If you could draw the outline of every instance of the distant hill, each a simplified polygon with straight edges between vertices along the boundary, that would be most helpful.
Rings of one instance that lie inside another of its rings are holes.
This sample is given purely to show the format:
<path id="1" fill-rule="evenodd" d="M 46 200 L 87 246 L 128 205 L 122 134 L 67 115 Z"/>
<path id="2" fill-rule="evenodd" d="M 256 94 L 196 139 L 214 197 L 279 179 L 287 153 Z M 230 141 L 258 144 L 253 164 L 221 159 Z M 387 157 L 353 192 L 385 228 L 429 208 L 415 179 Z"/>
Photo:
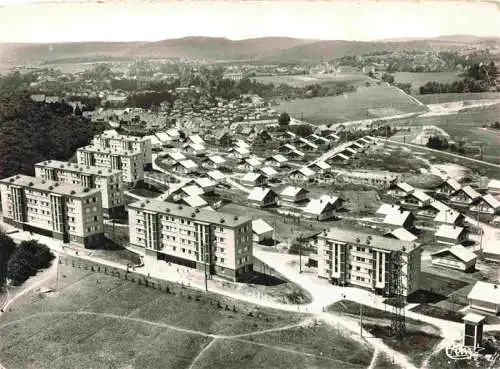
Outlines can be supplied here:
<path id="1" fill-rule="evenodd" d="M 27 64 L 76 59 L 100 60 L 104 58 L 117 59 L 156 58 L 183 58 L 217 60 L 252 60 L 293 61 L 326 58 L 333 58 L 348 54 L 355 55 L 379 51 L 418 50 L 435 50 L 455 44 L 486 43 L 500 44 L 500 38 L 492 37 L 488 38 L 464 35 L 444 36 L 431 39 L 398 39 L 368 42 L 337 40 L 322 41 L 280 37 L 271 37 L 241 40 L 231 40 L 224 38 L 200 37 L 188 37 L 177 39 L 171 39 L 154 42 L 92 42 L 37 44 L 0 44 L 0 63 Z"/>

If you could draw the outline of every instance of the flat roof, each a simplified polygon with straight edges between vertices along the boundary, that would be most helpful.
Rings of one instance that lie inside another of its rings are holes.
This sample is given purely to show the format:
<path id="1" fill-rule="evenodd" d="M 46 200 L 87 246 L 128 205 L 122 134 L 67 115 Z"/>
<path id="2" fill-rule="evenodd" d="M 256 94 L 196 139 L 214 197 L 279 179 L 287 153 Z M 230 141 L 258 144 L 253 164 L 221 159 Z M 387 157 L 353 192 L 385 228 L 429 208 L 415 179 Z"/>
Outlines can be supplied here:
<path id="1" fill-rule="evenodd" d="M 76 150 L 79 151 L 83 151 L 87 152 L 100 153 L 116 155 L 123 156 L 132 156 L 143 155 L 143 153 L 141 152 L 136 152 L 128 151 L 121 149 L 101 148 L 90 145 L 82 147 L 81 147 Z"/>
<path id="2" fill-rule="evenodd" d="M 111 168 L 104 170 L 101 168 L 94 166 L 86 166 L 75 163 L 68 162 L 56 160 L 50 160 L 41 162 L 35 164 L 35 167 L 39 167 L 50 168 L 68 171 L 89 174 L 103 176 L 110 176 L 122 173 L 118 170 L 112 170 Z"/>
<path id="3" fill-rule="evenodd" d="M 385 237 L 378 235 L 363 232 L 356 230 L 357 231 L 333 227 L 324 232 L 320 233 L 319 236 L 324 238 L 343 242 L 368 247 L 389 251 L 401 251 L 408 252 L 420 246 L 416 243 L 408 241 L 398 240 Z"/>
<path id="4" fill-rule="evenodd" d="M 473 313 L 468 313 L 462 318 L 464 321 L 473 323 L 478 324 L 485 320 L 487 318 L 484 316 L 479 314 Z"/>
<path id="5" fill-rule="evenodd" d="M 92 194 L 100 193 L 100 189 L 85 189 L 85 187 L 76 184 L 59 182 L 50 180 L 46 180 L 39 178 L 20 174 L 0 180 L 0 183 L 28 188 L 32 188 L 37 190 L 49 192 L 56 194 L 74 197 L 86 197 Z"/>
<path id="6" fill-rule="evenodd" d="M 198 211 L 194 208 L 189 206 L 176 204 L 174 203 L 151 199 L 152 200 L 142 200 L 134 202 L 128 205 L 128 208 L 143 211 L 150 211 L 163 214 L 170 214 L 174 216 L 198 220 L 202 222 L 214 224 L 226 227 L 238 227 L 252 220 L 249 217 L 239 216 L 221 212 L 199 209 Z"/>

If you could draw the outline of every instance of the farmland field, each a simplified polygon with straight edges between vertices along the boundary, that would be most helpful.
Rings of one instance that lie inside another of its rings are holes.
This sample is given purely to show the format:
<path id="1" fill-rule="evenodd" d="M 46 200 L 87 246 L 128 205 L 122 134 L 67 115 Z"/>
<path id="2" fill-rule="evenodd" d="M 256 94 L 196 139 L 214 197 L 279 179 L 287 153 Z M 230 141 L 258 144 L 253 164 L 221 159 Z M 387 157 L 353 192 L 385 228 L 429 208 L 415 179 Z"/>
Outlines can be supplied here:
<path id="1" fill-rule="evenodd" d="M 373 86 L 369 87 L 361 87 L 355 92 L 345 94 L 340 96 L 305 99 L 299 99 L 281 102 L 279 108 L 280 112 L 287 112 L 293 117 L 314 124 L 321 124 L 340 123 L 355 120 L 369 119 L 414 112 L 424 111 L 423 107 L 394 87 L 386 86 Z"/>
<path id="2" fill-rule="evenodd" d="M 294 75 L 272 76 L 266 76 L 254 77 L 259 82 L 269 84 L 271 83 L 275 85 L 286 84 L 295 87 L 303 87 L 314 84 L 356 83 L 355 84 L 364 82 L 370 79 L 365 75 L 360 73 L 358 74 L 322 74 Z"/>
<path id="3" fill-rule="evenodd" d="M 483 92 L 481 93 L 454 93 L 432 94 L 419 95 L 415 97 L 420 101 L 425 104 L 430 104 L 445 103 L 457 101 L 477 100 L 488 99 L 500 99 L 500 93 L 496 92 Z"/>
<path id="4" fill-rule="evenodd" d="M 32 292 L 0 318 L 0 362 L 7 368 L 75 368 L 79 369 L 96 368 L 215 368 L 322 368 L 343 367 L 351 369 L 366 368 L 370 362 L 373 350 L 367 346 L 355 342 L 330 326 L 313 325 L 308 315 L 274 310 L 236 302 L 236 310 L 223 308 L 224 304 L 233 302 L 211 295 L 205 295 L 194 291 L 177 289 L 175 294 L 162 292 L 103 274 L 96 274 L 60 265 L 60 282 L 58 291 L 44 295 Z M 255 335 L 256 331 L 283 327 L 281 331 Z M 214 303 L 222 299 L 222 306 Z"/>
<path id="5" fill-rule="evenodd" d="M 494 163 L 500 164 L 500 130 L 486 129 L 482 125 L 489 125 L 500 119 L 500 103 L 492 106 L 468 109 L 451 115 L 432 116 L 412 118 L 407 124 L 418 129 L 422 126 L 429 125 L 434 125 L 441 128 L 450 135 L 452 140 L 457 141 L 463 140 L 469 144 L 476 143 L 483 143 L 483 160 Z M 413 136 L 417 132 L 412 128 L 412 132 Z M 410 142 L 407 136 L 406 142 Z"/>
<path id="6" fill-rule="evenodd" d="M 424 73 L 398 72 L 393 74 L 397 83 L 412 83 L 412 92 L 418 94 L 419 87 L 430 81 L 435 81 L 439 83 L 450 83 L 460 78 L 458 76 L 459 72 L 446 72 Z"/>

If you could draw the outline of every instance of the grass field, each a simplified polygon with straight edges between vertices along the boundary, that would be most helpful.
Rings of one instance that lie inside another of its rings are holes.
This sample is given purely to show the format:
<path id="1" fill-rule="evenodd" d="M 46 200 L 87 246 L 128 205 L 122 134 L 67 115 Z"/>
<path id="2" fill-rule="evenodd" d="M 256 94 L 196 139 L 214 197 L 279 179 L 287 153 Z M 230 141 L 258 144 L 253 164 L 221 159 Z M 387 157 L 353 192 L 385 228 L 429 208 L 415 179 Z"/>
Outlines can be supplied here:
<path id="1" fill-rule="evenodd" d="M 418 94 L 419 87 L 425 84 L 430 81 L 435 81 L 441 83 L 450 83 L 460 78 L 458 76 L 459 72 L 446 72 L 424 73 L 398 72 L 393 74 L 397 83 L 412 83 L 412 93 Z"/>
<path id="2" fill-rule="evenodd" d="M 433 94 L 428 94 L 415 96 L 418 100 L 425 104 L 429 104 L 446 103 L 456 101 L 476 100 L 487 99 L 500 99 L 500 93 L 496 92 L 483 92 L 479 93 L 455 93 Z"/>
<path id="3" fill-rule="evenodd" d="M 452 115 L 421 117 L 414 118 L 407 120 L 405 124 L 415 127 L 414 131 L 422 126 L 429 125 L 434 125 L 441 128 L 450 135 L 452 140 L 459 142 L 461 139 L 470 144 L 479 142 L 483 144 L 483 160 L 494 163 L 500 163 L 500 131 L 491 129 L 482 129 L 483 125 L 489 125 L 498 120 L 500 115 L 500 104 L 487 107 L 468 109 Z M 471 169 L 477 169 L 477 164 L 471 164 L 476 167 Z M 468 164 L 464 160 L 463 165 Z M 406 142 L 411 141 L 407 138 Z"/>
<path id="4" fill-rule="evenodd" d="M 364 82 L 370 79 L 365 75 L 360 73 L 358 74 L 320 74 L 294 75 L 272 76 L 260 76 L 255 78 L 258 82 L 277 85 L 286 84 L 295 87 L 303 87 L 314 84 L 356 83 L 355 84 Z"/>
<path id="5" fill-rule="evenodd" d="M 424 111 L 423 107 L 394 87 L 384 86 L 374 86 L 370 87 L 361 87 L 355 92 L 333 97 L 326 97 L 306 99 L 298 99 L 281 102 L 279 108 L 280 112 L 287 112 L 293 117 L 315 124 L 322 124 L 339 123 L 349 121 L 376 118 L 414 112 Z"/>
<path id="6" fill-rule="evenodd" d="M 215 297 L 184 289 L 184 296 L 165 293 L 106 275 L 89 273 L 60 264 L 59 290 L 47 295 L 29 294 L 0 319 L 0 362 L 7 368 L 75 368 L 79 369 L 96 368 L 189 368 L 193 362 L 192 368 L 325 368 L 340 367 L 350 369 L 366 368 L 371 360 L 372 350 L 360 345 L 328 326 L 312 326 L 308 324 L 302 328 L 297 328 L 308 316 L 303 314 L 282 312 L 237 302 L 236 310 L 223 308 L 225 299 L 217 297 L 224 302 L 218 308 Z M 283 331 L 253 334 L 258 331 L 284 327 Z M 223 335 L 219 339 L 209 334 Z"/>

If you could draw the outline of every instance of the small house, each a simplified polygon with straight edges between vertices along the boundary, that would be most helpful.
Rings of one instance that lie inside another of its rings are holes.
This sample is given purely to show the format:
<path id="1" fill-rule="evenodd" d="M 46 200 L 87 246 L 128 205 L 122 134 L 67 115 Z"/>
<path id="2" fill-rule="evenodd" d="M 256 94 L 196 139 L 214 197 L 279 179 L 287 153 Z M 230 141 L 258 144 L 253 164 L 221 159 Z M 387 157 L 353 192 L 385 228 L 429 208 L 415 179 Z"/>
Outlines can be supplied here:
<path id="1" fill-rule="evenodd" d="M 173 165 L 179 162 L 187 159 L 185 155 L 179 152 L 175 151 L 176 152 L 169 152 L 164 156 L 163 161 L 164 162 L 170 165 Z"/>
<path id="2" fill-rule="evenodd" d="M 424 192 L 419 190 L 414 190 L 414 191 L 408 194 L 402 198 L 401 203 L 402 205 L 413 208 L 422 208 L 430 204 L 432 200 L 433 199 Z"/>
<path id="3" fill-rule="evenodd" d="M 292 203 L 296 203 L 306 201 L 308 200 L 309 193 L 310 192 L 305 189 L 300 187 L 291 186 L 287 186 L 281 191 L 280 196 L 280 200 L 284 202 Z"/>
<path id="4" fill-rule="evenodd" d="M 303 210 L 303 216 L 306 218 L 315 220 L 320 221 L 331 219 L 335 217 L 335 207 L 329 201 L 325 201 L 322 199 L 313 199 L 309 201 L 309 202 Z"/>
<path id="5" fill-rule="evenodd" d="M 308 168 L 317 173 L 324 174 L 329 173 L 331 170 L 331 166 L 325 162 L 323 161 L 318 161 L 307 166 Z"/>
<path id="6" fill-rule="evenodd" d="M 500 290 L 497 284 L 489 283 L 481 281 L 477 281 L 471 291 L 467 297 L 471 309 L 483 310 L 497 315 L 500 311 Z"/>
<path id="7" fill-rule="evenodd" d="M 398 212 L 392 212 L 386 215 L 383 221 L 383 224 L 393 229 L 399 228 L 403 228 L 409 230 L 415 229 L 416 218 L 411 212 L 407 211 L 400 211 Z"/>
<path id="8" fill-rule="evenodd" d="M 412 233 L 405 229 L 406 228 L 400 227 L 402 228 L 397 228 L 390 231 L 384 234 L 385 237 L 397 239 L 402 241 L 406 241 L 411 242 L 417 240 L 417 237 Z"/>
<path id="9" fill-rule="evenodd" d="M 263 220 L 259 218 L 260 219 L 253 220 L 252 223 L 253 241 L 256 242 L 260 242 L 268 240 L 273 238 L 273 235 L 274 231 L 273 227 Z"/>
<path id="10" fill-rule="evenodd" d="M 453 245 L 462 244 L 467 238 L 467 234 L 466 230 L 462 227 L 454 226 L 455 225 L 442 224 L 435 233 L 436 242 L 444 244 Z"/>
<path id="11" fill-rule="evenodd" d="M 454 194 L 449 197 L 451 202 L 459 206 L 469 206 L 481 197 L 481 195 L 471 187 L 469 186 L 465 186 L 460 189 Z"/>
<path id="12" fill-rule="evenodd" d="M 436 195 L 440 195 L 443 196 L 448 197 L 454 194 L 459 190 L 460 190 L 462 186 L 456 180 L 452 179 L 448 179 L 441 184 L 440 184 L 436 190 Z"/>
<path id="13" fill-rule="evenodd" d="M 471 205 L 469 209 L 473 212 L 494 215 L 500 212 L 500 201 L 498 200 L 490 194 L 487 194 L 478 199 L 475 203 Z"/>
<path id="14" fill-rule="evenodd" d="M 267 177 L 259 173 L 253 172 L 248 172 L 241 180 L 241 184 L 245 186 L 251 187 L 262 186 L 266 184 L 267 184 Z"/>
<path id="15" fill-rule="evenodd" d="M 221 183 L 225 183 L 226 181 L 226 175 L 221 172 L 218 170 L 213 170 L 208 172 L 207 173 L 207 177 L 209 178 L 218 184 Z"/>
<path id="16" fill-rule="evenodd" d="M 200 187 L 203 191 L 203 193 L 210 193 L 214 191 L 216 184 L 216 182 L 206 177 L 202 177 L 200 178 L 196 178 L 194 181 L 195 184 Z"/>
<path id="17" fill-rule="evenodd" d="M 446 224 L 454 226 L 458 226 L 460 227 L 464 226 L 465 220 L 465 216 L 461 213 L 450 208 L 439 212 L 433 220 L 438 225 Z"/>
<path id="18" fill-rule="evenodd" d="M 325 202 L 328 202 L 333 205 L 336 211 L 343 209 L 345 200 L 340 197 L 336 196 L 323 195 L 318 198 Z"/>
<path id="19" fill-rule="evenodd" d="M 307 181 L 313 178 L 315 174 L 316 173 L 309 168 L 307 167 L 302 167 L 300 168 L 295 170 L 290 173 L 289 178 L 295 181 Z"/>
<path id="20" fill-rule="evenodd" d="M 247 200 L 253 205 L 261 207 L 267 207 L 276 205 L 278 200 L 278 196 L 271 188 L 261 187 L 254 187 L 248 196 Z"/>
<path id="21" fill-rule="evenodd" d="M 278 172 L 272 167 L 264 167 L 260 169 L 260 172 L 270 179 L 275 178 L 278 174 Z"/>
<path id="22" fill-rule="evenodd" d="M 304 153 L 299 150 L 295 150 L 291 151 L 286 154 L 288 158 L 294 160 L 298 160 L 302 159 L 305 155 Z"/>
<path id="23" fill-rule="evenodd" d="M 265 159 L 265 165 L 273 167 L 282 167 L 286 165 L 288 161 L 288 159 L 284 156 L 280 154 L 278 154 L 273 156 L 272 156 Z"/>
<path id="24" fill-rule="evenodd" d="M 384 219 L 388 214 L 396 212 L 400 212 L 400 206 L 395 204 L 391 204 L 383 203 L 382 204 L 377 210 L 375 214 L 377 218 L 382 219 Z"/>
<path id="25" fill-rule="evenodd" d="M 499 196 L 500 194 L 500 180 L 495 179 L 491 179 L 488 183 L 487 187 L 488 189 L 488 193 L 492 194 L 494 196 Z"/>
<path id="26" fill-rule="evenodd" d="M 205 146 L 205 141 L 198 135 L 192 135 L 188 137 L 186 141 L 189 144 L 200 145 Z"/>
<path id="27" fill-rule="evenodd" d="M 196 209 L 204 208 L 204 207 L 208 206 L 208 204 L 203 198 L 198 195 L 191 195 L 182 198 L 181 203 L 183 203 L 186 205 Z"/>
<path id="28" fill-rule="evenodd" d="M 190 159 L 186 159 L 176 163 L 172 166 L 173 170 L 179 173 L 184 175 L 193 173 L 197 171 L 198 170 L 198 166 L 195 162 Z"/>
<path id="29" fill-rule="evenodd" d="M 477 258 L 477 256 L 475 253 L 461 245 L 455 245 L 438 251 L 431 254 L 432 265 L 441 266 L 449 268 L 456 269 L 463 271 L 474 271 Z"/>
<path id="30" fill-rule="evenodd" d="M 195 156 L 201 156 L 205 155 L 206 151 L 206 149 L 204 145 L 198 144 L 189 144 L 184 150 L 188 153 Z"/>
<path id="31" fill-rule="evenodd" d="M 410 185 L 405 182 L 397 182 L 399 183 L 392 184 L 388 190 L 388 194 L 397 197 L 404 197 L 411 193 L 415 191 L 415 189 Z"/>
<path id="32" fill-rule="evenodd" d="M 211 155 L 204 159 L 203 158 L 202 166 L 206 168 L 213 169 L 219 169 L 225 166 L 226 162 L 224 158 L 219 155 Z"/>

